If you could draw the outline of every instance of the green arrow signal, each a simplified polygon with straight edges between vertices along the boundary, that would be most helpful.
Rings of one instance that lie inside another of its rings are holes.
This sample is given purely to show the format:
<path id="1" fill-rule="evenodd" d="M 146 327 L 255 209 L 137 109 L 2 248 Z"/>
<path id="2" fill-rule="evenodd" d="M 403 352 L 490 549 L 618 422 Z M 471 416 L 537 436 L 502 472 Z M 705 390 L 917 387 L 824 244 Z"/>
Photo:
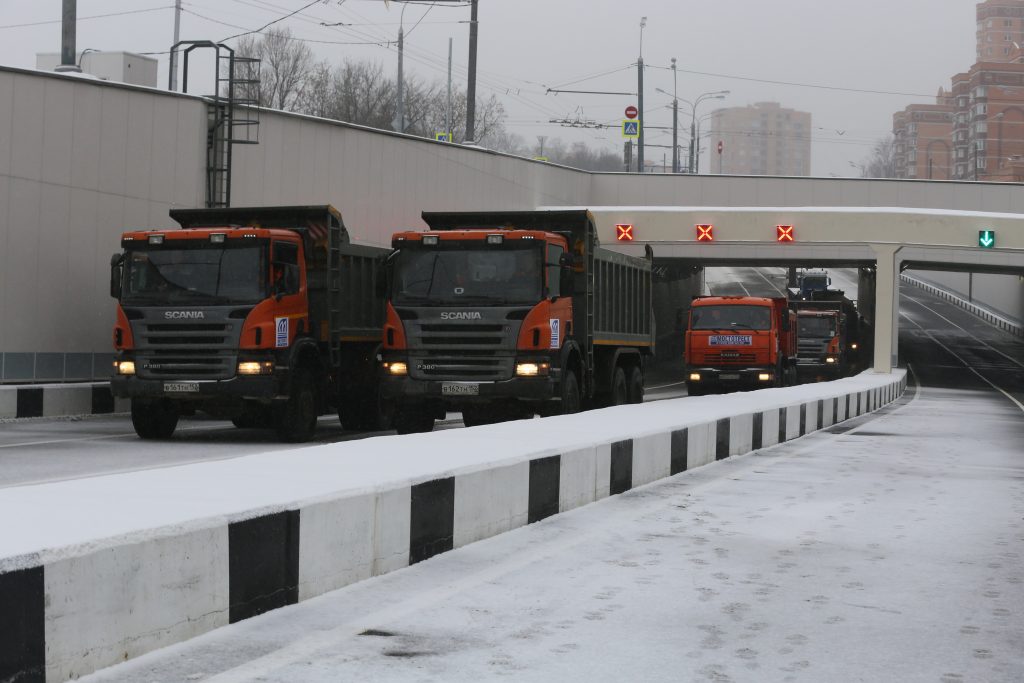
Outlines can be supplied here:
<path id="1" fill-rule="evenodd" d="M 979 244 L 982 248 L 992 248 L 995 244 L 995 231 L 991 230 L 979 231 L 979 236 L 978 240 Z"/>

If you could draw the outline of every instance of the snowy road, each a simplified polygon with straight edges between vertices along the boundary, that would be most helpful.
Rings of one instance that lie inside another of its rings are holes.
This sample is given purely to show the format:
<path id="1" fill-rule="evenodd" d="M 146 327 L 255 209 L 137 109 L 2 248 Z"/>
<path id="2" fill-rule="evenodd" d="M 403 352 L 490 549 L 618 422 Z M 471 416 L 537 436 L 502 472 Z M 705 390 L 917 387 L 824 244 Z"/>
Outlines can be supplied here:
<path id="1" fill-rule="evenodd" d="M 252 681 L 424 680 L 465 681 L 502 677 L 510 680 L 923 681 L 946 683 L 1024 681 L 1024 408 L 1018 404 L 1024 385 L 1022 344 L 909 287 L 902 302 L 901 353 L 921 381 L 900 402 L 876 414 L 752 455 L 729 459 L 446 554 L 409 568 L 235 625 L 83 679 L 94 681 Z"/>

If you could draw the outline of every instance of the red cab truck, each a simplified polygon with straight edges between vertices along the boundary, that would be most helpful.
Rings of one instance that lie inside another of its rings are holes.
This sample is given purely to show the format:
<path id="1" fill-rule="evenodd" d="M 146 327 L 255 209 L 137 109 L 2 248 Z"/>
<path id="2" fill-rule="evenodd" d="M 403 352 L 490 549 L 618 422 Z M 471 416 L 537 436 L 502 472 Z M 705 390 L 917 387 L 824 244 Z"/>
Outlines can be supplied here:
<path id="1" fill-rule="evenodd" d="M 599 247 L 593 216 L 587 210 L 497 212 L 423 213 L 429 231 L 396 232 L 388 268 L 389 295 L 384 328 L 382 393 L 394 406 L 396 429 L 401 433 L 428 431 L 447 411 L 461 412 L 467 426 L 540 414 L 573 413 L 588 407 L 643 401 L 643 364 L 654 348 L 651 258 L 630 257 Z"/>
<path id="2" fill-rule="evenodd" d="M 796 314 L 789 309 L 787 299 L 743 296 L 702 296 L 692 300 L 685 340 L 685 358 L 688 394 L 692 395 L 748 388 L 782 386 L 796 382 Z"/>
<path id="3" fill-rule="evenodd" d="M 122 251 L 111 260 L 111 293 L 118 301 L 113 337 L 116 356 L 112 388 L 114 396 L 131 398 L 131 418 L 137 434 L 145 439 L 168 438 L 175 431 L 179 416 L 199 411 L 232 420 L 237 427 L 273 426 L 285 441 L 306 441 L 312 436 L 319 415 L 335 409 L 346 428 L 379 427 L 377 363 L 384 311 L 376 279 L 387 249 L 351 244 L 339 212 L 325 205 L 210 209 L 176 209 L 169 212 L 182 229 L 128 231 L 122 235 Z"/>

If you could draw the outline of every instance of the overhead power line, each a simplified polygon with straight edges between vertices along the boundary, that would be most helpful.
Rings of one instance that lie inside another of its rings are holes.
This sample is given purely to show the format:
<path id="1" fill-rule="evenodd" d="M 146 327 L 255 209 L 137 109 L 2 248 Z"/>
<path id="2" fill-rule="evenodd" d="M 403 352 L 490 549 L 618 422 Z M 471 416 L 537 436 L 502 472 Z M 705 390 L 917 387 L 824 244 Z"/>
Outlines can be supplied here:
<path id="1" fill-rule="evenodd" d="M 77 21 L 90 20 L 151 12 L 174 8 L 174 5 L 168 5 L 143 9 L 129 10 L 105 14 L 81 17 L 77 17 Z M 0 29 L 6 29 L 19 28 L 62 23 L 63 19 L 56 19 L 54 20 L 49 20 L 9 25 L 1 25 Z"/>

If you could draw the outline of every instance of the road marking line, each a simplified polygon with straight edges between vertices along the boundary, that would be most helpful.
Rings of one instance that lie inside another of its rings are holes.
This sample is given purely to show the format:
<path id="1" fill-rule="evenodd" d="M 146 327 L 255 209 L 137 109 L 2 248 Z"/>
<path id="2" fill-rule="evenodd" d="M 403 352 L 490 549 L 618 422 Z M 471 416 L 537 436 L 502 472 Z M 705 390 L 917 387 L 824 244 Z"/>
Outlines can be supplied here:
<path id="1" fill-rule="evenodd" d="M 646 387 L 647 390 L 653 390 L 671 387 L 686 384 L 686 381 L 679 381 L 681 382 L 676 382 L 669 384 L 662 385 L 656 386 Z"/>
<path id="2" fill-rule="evenodd" d="M 967 330 L 920 301 L 908 295 L 902 295 L 909 300 L 930 311 L 950 324 L 964 332 L 986 347 L 1011 361 L 1022 368 L 1024 368 L 1024 364 L 1014 358 L 991 346 L 981 339 Z"/>
<path id="3" fill-rule="evenodd" d="M 1024 413 L 1024 405 L 1003 389 L 982 375 L 948 347 L 936 338 L 928 331 L 911 318 L 904 313 L 899 314 L 908 320 L 922 331 L 933 341 L 962 363 L 969 370 L 1005 396 L 1019 408 Z"/>
<path id="4" fill-rule="evenodd" d="M 788 293 L 784 292 L 767 277 L 763 273 L 760 269 L 756 268 L 752 268 L 756 273 L 762 277 L 767 283 L 784 297 L 788 297 Z"/>

